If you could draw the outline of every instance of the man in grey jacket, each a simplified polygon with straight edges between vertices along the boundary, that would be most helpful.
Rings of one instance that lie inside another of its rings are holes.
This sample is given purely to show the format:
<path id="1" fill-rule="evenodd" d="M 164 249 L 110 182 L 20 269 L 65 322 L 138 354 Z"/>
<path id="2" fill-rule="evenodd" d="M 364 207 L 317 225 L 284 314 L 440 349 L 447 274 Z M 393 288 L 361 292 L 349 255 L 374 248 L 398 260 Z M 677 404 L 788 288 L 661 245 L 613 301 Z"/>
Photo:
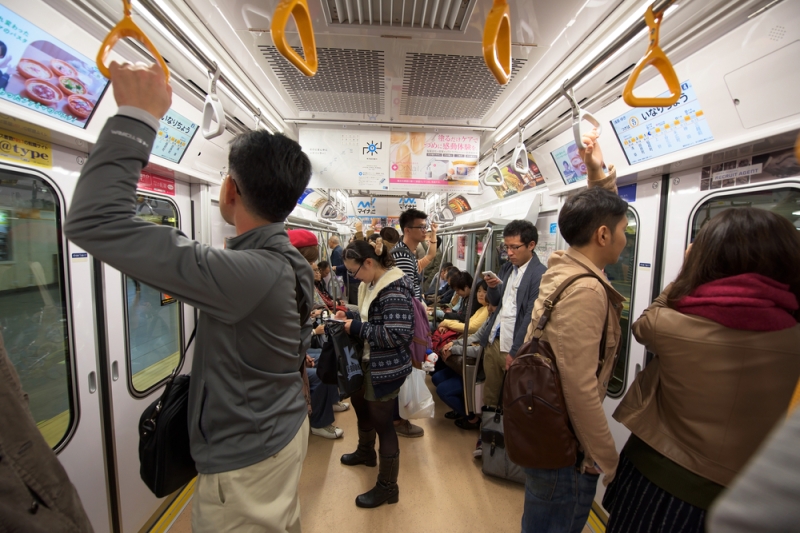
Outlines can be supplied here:
<path id="1" fill-rule="evenodd" d="M 232 531 L 244 528 L 263 531 L 300 531 L 297 487 L 307 448 L 309 427 L 300 368 L 310 341 L 309 310 L 313 299 L 313 274 L 310 266 L 290 242 L 282 224 L 310 180 L 311 164 L 297 143 L 281 135 L 274 135 L 262 130 L 242 134 L 231 142 L 228 175 L 221 186 L 220 209 L 224 220 L 236 226 L 237 236 L 228 240 L 224 251 L 193 241 L 174 228 L 155 225 L 137 218 L 134 208 L 137 183 L 142 167 L 147 163 L 160 120 L 171 104 L 171 90 L 157 66 L 111 64 L 110 70 L 119 113 L 106 123 L 79 179 L 64 229 L 67 237 L 100 260 L 130 276 L 178 298 L 200 311 L 192 370 L 188 420 L 192 454 L 199 473 L 193 504 L 193 532 Z"/>
<path id="2" fill-rule="evenodd" d="M 481 338 L 481 345 L 485 347 L 484 356 L 484 370 L 486 374 L 486 380 L 484 388 L 484 398 L 486 406 L 498 406 L 500 401 L 499 394 L 506 368 L 522 344 L 530 322 L 534 304 L 539 294 L 539 287 L 542 276 L 547 269 L 539 260 L 534 251 L 538 238 L 538 231 L 531 222 L 524 220 L 514 220 L 505 227 L 503 235 L 509 261 L 503 265 L 497 277 L 485 276 L 488 288 L 486 299 L 489 303 L 497 308 L 490 318 L 495 327 Z"/>

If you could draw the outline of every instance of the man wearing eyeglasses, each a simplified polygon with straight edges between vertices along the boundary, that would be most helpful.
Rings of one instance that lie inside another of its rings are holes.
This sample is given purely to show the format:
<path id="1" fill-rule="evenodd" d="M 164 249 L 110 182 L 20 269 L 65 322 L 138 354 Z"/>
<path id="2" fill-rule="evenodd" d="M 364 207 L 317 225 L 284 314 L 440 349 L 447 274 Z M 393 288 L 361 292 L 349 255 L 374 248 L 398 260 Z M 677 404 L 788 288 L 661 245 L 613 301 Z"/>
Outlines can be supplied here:
<path id="1" fill-rule="evenodd" d="M 493 326 L 485 332 L 480 344 L 485 347 L 484 356 L 484 369 L 487 377 L 484 386 L 484 399 L 487 406 L 498 406 L 500 401 L 499 395 L 506 366 L 506 360 L 512 358 L 523 343 L 534 304 L 538 296 L 540 282 L 546 268 L 534 253 L 538 235 L 537 229 L 531 222 L 524 220 L 514 220 L 506 226 L 503 233 L 505 247 L 509 260 L 501 269 L 497 277 L 486 275 L 484 279 L 489 287 L 486 298 L 489 303 L 497 308 L 490 318 Z"/>

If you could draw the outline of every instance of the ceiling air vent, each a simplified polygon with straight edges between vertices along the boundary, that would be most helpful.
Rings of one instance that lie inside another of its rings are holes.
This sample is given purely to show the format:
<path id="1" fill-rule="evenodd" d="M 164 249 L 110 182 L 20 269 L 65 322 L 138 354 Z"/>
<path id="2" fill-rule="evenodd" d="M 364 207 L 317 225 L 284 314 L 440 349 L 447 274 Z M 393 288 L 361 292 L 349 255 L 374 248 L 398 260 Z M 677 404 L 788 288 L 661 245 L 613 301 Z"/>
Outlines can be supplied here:
<path id="1" fill-rule="evenodd" d="M 363 25 L 460 31 L 465 29 L 476 4 L 477 0 L 321 0 L 330 25 Z"/>
<path id="2" fill-rule="evenodd" d="M 319 66 L 316 76 L 307 77 L 301 73 L 280 54 L 274 46 L 261 44 L 260 49 L 276 75 L 300 111 L 378 115 L 384 114 L 384 51 L 330 48 L 317 48 Z M 297 53 L 302 53 L 298 46 Z"/>
<path id="3" fill-rule="evenodd" d="M 408 53 L 406 57 L 401 102 L 401 115 L 458 119 L 479 119 L 483 117 L 509 85 L 527 60 L 523 59 L 512 59 L 512 72 L 509 84 L 502 86 L 498 84 L 486 66 L 482 57 L 419 53 Z"/>

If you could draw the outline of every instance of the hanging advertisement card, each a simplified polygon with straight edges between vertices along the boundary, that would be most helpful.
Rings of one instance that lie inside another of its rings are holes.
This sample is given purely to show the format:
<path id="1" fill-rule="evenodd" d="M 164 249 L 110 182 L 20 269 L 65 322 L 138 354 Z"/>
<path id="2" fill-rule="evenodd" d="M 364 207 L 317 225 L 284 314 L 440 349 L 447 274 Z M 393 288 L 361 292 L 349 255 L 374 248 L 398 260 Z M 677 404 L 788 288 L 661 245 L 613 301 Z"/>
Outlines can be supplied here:
<path id="1" fill-rule="evenodd" d="M 328 189 L 352 188 L 356 189 L 383 190 L 388 189 L 389 173 L 389 153 L 390 133 L 386 131 L 369 131 L 299 128 L 299 142 L 312 163 L 312 175 L 309 187 Z"/>
<path id="2" fill-rule="evenodd" d="M 518 173 L 512 166 L 506 166 L 501 168 L 504 182 L 500 187 L 492 187 L 496 195 L 501 199 L 508 197 L 528 189 L 544 184 L 545 180 L 540 170 L 531 153 L 528 153 L 528 158 L 529 172 L 522 174 Z"/>
<path id="3" fill-rule="evenodd" d="M 457 241 L 457 256 L 458 260 L 465 260 L 466 246 L 466 236 L 458 236 Z"/>
<path id="4" fill-rule="evenodd" d="M 480 136 L 476 135 L 452 132 L 436 133 L 412 132 L 391 132 L 391 161 L 389 185 L 390 190 L 441 191 L 469 193 L 479 191 L 478 170 L 478 163 L 480 152 Z"/>

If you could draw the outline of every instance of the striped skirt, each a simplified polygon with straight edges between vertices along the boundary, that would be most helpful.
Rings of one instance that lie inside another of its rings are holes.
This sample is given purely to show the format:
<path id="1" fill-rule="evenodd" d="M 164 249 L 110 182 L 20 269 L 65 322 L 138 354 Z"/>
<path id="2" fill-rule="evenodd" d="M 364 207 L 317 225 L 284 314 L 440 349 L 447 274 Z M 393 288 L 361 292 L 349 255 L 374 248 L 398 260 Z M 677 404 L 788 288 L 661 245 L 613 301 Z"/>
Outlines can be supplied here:
<path id="1" fill-rule="evenodd" d="M 609 485 L 603 499 L 603 505 L 610 514 L 606 533 L 705 533 L 705 515 L 707 511 L 691 505 L 671 495 L 651 482 L 636 469 L 623 453 L 620 457 L 620 461 L 615 480 Z"/>

